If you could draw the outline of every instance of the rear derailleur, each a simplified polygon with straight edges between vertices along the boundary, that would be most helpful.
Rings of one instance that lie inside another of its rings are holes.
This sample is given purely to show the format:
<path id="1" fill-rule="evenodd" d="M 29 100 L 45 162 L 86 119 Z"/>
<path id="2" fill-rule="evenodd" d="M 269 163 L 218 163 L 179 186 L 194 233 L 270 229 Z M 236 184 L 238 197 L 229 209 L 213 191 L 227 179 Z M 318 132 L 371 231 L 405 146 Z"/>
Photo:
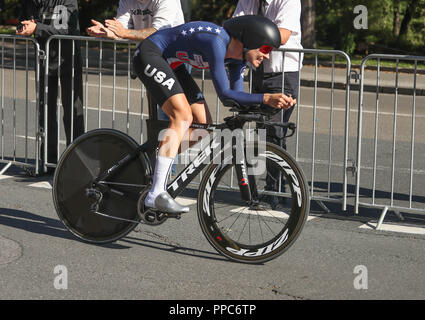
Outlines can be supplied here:
<path id="1" fill-rule="evenodd" d="M 146 224 L 152 226 L 156 226 L 160 225 L 165 222 L 169 218 L 173 218 L 180 219 L 182 214 L 173 214 L 160 212 L 154 209 L 146 207 L 144 203 L 145 198 L 150 188 L 145 188 L 141 193 L 137 202 L 137 212 L 139 217 L 141 221 L 125 219 L 119 217 L 115 217 L 104 213 L 99 212 L 100 204 L 103 198 L 103 193 L 96 188 L 86 188 L 86 196 L 94 200 L 90 207 L 90 211 L 96 214 L 113 219 L 126 221 L 136 223 L 142 224 Z"/>

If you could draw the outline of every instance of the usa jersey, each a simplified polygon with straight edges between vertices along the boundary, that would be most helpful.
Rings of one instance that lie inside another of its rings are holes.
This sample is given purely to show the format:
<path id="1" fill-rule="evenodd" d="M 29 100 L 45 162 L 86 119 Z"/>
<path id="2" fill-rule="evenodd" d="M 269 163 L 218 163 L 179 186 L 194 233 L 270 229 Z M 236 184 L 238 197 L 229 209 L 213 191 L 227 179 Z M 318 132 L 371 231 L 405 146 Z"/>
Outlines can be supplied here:
<path id="1" fill-rule="evenodd" d="M 246 64 L 243 60 L 229 59 L 224 58 L 231 38 L 224 28 L 209 22 L 197 21 L 199 22 L 191 22 L 172 28 L 160 30 L 148 37 L 160 50 L 171 66 L 183 63 L 189 64 L 198 69 L 209 69 L 211 74 L 213 83 L 217 93 L 221 101 L 229 99 L 235 100 L 243 105 L 249 105 L 263 103 L 263 94 L 248 94 L 244 92 L 244 87 L 243 80 Z M 229 71 L 229 77 L 227 76 L 226 65 Z"/>

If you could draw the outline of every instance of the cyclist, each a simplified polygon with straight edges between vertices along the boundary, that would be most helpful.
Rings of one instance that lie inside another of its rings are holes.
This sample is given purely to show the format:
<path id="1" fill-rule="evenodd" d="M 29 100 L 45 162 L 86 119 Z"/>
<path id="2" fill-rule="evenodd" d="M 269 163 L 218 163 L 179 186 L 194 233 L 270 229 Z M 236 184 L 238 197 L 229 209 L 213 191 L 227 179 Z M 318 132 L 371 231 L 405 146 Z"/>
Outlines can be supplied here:
<path id="1" fill-rule="evenodd" d="M 247 15 L 225 21 L 222 27 L 209 22 L 190 22 L 176 27 L 158 31 L 140 43 L 134 55 L 133 62 L 138 76 L 170 119 L 170 124 L 165 134 L 165 138 L 160 144 L 156 162 L 152 186 L 145 199 L 145 206 L 169 213 L 183 213 L 189 211 L 189 207 L 179 205 L 166 191 L 166 186 L 170 169 L 185 134 L 190 133 L 189 127 L 193 121 L 199 123 L 211 123 L 211 117 L 201 91 L 189 74 L 183 77 L 174 73 L 172 68 L 183 63 L 189 63 L 195 68 L 210 70 L 215 89 L 221 101 L 234 100 L 243 105 L 265 104 L 277 109 L 287 109 L 295 105 L 295 100 L 281 93 L 269 94 L 249 94 L 244 92 L 243 76 L 247 63 L 258 68 L 264 59 L 268 59 L 271 51 L 280 46 L 281 40 L 279 30 L 271 20 L 261 16 Z M 229 75 L 225 72 L 227 67 Z"/>

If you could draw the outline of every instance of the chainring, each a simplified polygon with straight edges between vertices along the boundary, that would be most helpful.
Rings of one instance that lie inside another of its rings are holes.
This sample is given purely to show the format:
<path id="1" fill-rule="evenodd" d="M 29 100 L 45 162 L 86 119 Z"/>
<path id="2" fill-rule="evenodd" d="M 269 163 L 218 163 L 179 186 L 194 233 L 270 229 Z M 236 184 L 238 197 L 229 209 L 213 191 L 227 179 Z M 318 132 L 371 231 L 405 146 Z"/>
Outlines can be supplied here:
<path id="1" fill-rule="evenodd" d="M 162 224 L 169 218 L 163 213 L 146 207 L 144 203 L 145 201 L 146 196 L 150 189 L 150 187 L 146 187 L 141 193 L 137 203 L 137 210 L 138 214 L 141 219 L 145 224 L 153 226 L 157 226 Z"/>

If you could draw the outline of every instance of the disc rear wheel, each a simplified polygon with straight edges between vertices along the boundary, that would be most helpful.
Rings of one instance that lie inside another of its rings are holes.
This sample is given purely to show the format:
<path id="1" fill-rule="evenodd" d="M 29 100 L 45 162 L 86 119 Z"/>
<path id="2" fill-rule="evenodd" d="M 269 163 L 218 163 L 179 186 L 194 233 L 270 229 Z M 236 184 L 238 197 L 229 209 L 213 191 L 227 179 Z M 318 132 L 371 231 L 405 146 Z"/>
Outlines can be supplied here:
<path id="1" fill-rule="evenodd" d="M 128 234 L 138 223 L 122 221 L 99 215 L 92 211 L 92 205 L 97 201 L 87 196 L 86 190 L 92 187 L 93 180 L 137 148 L 138 144 L 132 139 L 119 131 L 107 129 L 97 129 L 89 132 L 79 137 L 69 146 L 60 159 L 55 172 L 53 184 L 53 198 L 58 216 L 68 229 L 79 238 L 92 243 L 106 243 L 114 241 Z M 112 175 L 102 187 L 97 189 L 102 192 L 102 200 L 96 210 L 100 213 L 134 221 L 139 221 L 139 216 L 137 212 L 137 201 L 143 188 L 147 183 L 147 173 L 146 163 L 140 155 L 134 159 L 127 165 Z"/>

